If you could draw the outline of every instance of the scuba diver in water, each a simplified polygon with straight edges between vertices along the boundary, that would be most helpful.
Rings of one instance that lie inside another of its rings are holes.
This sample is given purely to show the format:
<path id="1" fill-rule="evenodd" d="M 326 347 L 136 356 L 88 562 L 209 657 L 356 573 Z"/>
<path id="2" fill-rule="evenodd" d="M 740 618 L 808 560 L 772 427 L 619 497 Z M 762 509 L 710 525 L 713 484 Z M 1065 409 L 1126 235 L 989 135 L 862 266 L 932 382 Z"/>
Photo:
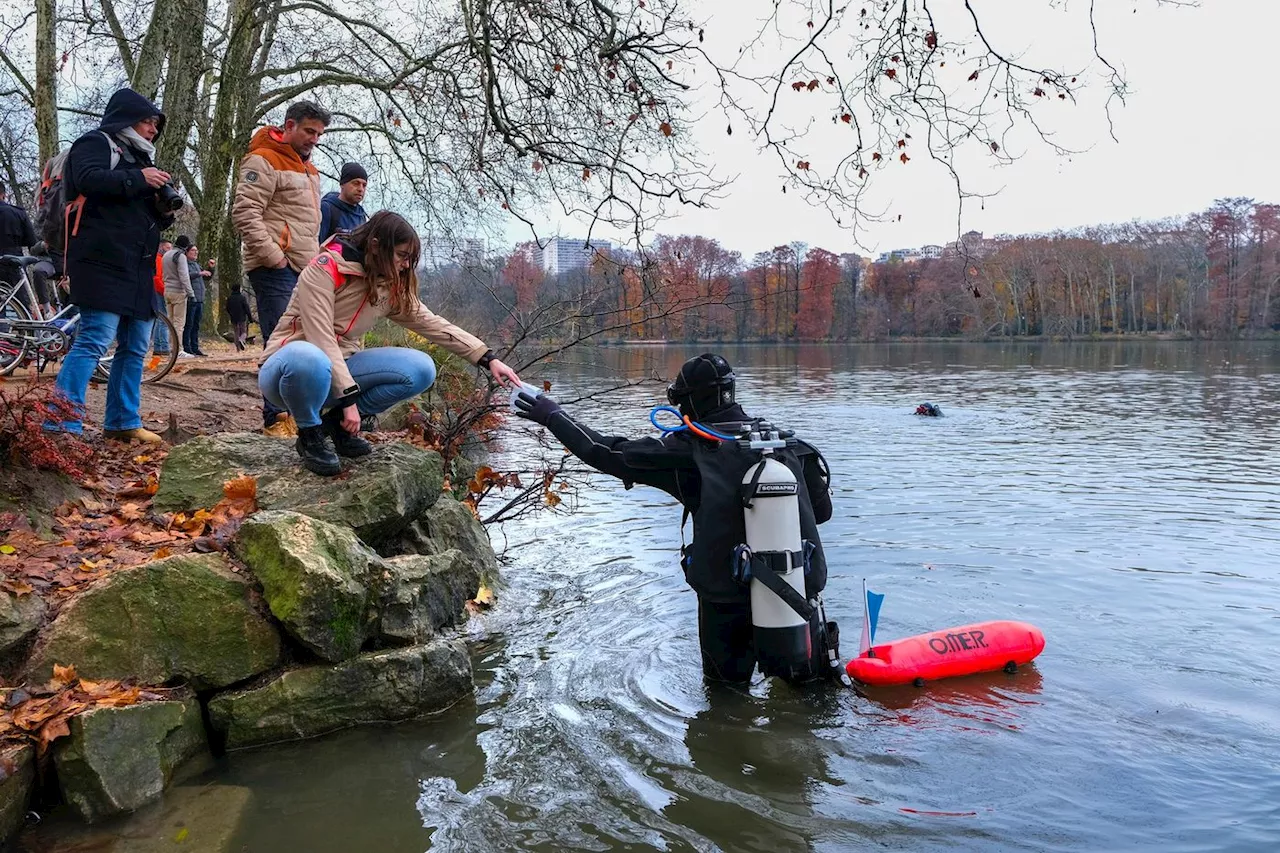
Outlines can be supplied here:
<path id="1" fill-rule="evenodd" d="M 664 428 L 652 412 L 651 421 L 665 433 L 661 439 L 602 435 L 572 419 L 553 398 L 523 390 L 513 401 L 518 415 L 547 427 L 573 454 L 601 472 L 620 479 L 628 489 L 637 483 L 655 487 L 675 497 L 685 507 L 681 527 L 692 516 L 693 540 L 681 550 L 686 581 L 697 592 L 700 642 L 704 675 L 711 680 L 742 683 L 749 681 L 757 664 L 765 675 L 777 675 L 793 683 L 844 675 L 839 662 L 837 625 L 826 620 L 821 597 L 828 574 L 816 526 L 831 518 L 830 472 L 816 448 L 745 413 L 736 401 L 734 372 L 723 356 L 706 354 L 686 361 L 666 393 L 684 425 Z"/>

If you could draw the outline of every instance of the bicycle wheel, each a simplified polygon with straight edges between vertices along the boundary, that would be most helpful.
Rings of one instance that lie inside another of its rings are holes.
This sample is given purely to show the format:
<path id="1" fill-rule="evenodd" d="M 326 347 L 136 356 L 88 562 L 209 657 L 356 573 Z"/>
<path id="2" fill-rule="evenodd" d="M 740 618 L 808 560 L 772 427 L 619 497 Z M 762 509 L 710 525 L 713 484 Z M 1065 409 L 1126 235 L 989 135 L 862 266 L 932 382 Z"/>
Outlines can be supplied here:
<path id="1" fill-rule="evenodd" d="M 30 342 L 27 332 L 21 329 L 14 329 L 10 321 L 29 322 L 32 318 L 27 309 L 17 299 L 12 298 L 0 306 L 0 376 L 8 376 L 21 365 L 25 363 Z"/>
<path id="2" fill-rule="evenodd" d="M 142 382 L 147 383 L 155 382 L 167 375 L 176 362 L 178 351 L 176 331 L 171 321 L 166 316 L 156 316 L 155 325 L 164 327 L 170 345 L 167 352 L 155 352 L 156 335 L 154 326 L 150 345 L 144 360 Z M 92 377 L 95 382 L 107 382 L 118 343 L 113 343 L 106 354 L 100 359 Z"/>

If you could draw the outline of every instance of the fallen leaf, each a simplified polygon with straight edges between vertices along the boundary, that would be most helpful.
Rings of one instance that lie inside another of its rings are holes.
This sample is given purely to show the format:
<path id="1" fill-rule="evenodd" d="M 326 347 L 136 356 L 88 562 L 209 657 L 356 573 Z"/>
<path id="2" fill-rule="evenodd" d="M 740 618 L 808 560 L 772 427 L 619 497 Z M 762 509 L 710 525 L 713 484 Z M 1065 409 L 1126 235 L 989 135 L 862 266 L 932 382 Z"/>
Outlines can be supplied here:
<path id="1" fill-rule="evenodd" d="M 0 554 L 12 555 L 16 552 L 16 548 L 11 545 L 5 544 L 0 546 Z"/>
<path id="2" fill-rule="evenodd" d="M 43 754 L 51 743 L 59 737 L 69 736 L 68 720 L 63 716 L 58 716 L 40 728 L 38 737 L 39 753 Z"/>
<path id="3" fill-rule="evenodd" d="M 75 681 L 77 677 L 74 665 L 68 666 L 63 666 L 55 663 L 53 666 L 53 679 L 51 684 L 69 684 Z"/>

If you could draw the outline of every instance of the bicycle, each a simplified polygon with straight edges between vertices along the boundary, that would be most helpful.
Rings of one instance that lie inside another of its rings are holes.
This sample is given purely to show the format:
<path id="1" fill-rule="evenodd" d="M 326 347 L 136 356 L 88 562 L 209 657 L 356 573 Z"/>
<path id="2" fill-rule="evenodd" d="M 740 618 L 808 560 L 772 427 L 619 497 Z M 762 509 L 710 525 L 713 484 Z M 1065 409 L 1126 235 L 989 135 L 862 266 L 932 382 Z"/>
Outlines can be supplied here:
<path id="1" fill-rule="evenodd" d="M 34 362 L 37 373 L 42 373 L 45 367 L 65 355 L 70 349 L 80 321 L 79 309 L 68 301 L 48 317 L 38 300 L 26 269 L 42 259 L 30 256 L 2 255 L 0 259 L 0 268 L 17 268 L 21 280 L 16 284 L 0 283 L 0 377 L 8 376 L 18 369 Z M 151 348 L 144 363 L 142 383 L 153 383 L 167 375 L 176 363 L 178 352 L 176 329 L 166 315 L 157 315 L 154 322 L 163 324 L 171 345 L 168 353 L 157 353 Z M 104 382 L 108 380 L 117 345 L 114 341 L 106 353 L 100 358 L 92 377 L 95 382 Z M 60 283 L 51 296 L 55 300 L 62 288 Z"/>

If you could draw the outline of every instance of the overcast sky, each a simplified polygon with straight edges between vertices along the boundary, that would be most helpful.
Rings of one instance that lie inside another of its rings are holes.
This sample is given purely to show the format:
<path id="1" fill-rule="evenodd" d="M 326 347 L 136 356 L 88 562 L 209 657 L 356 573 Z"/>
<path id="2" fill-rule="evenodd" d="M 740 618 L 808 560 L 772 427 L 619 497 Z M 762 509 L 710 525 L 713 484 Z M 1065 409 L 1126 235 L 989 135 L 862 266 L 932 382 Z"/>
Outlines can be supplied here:
<path id="1" fill-rule="evenodd" d="M 1069 142 L 1082 152 L 1065 158 L 1029 144 L 1019 162 L 1002 168 L 981 161 L 965 175 L 983 191 L 1000 190 L 994 198 L 966 203 L 963 226 L 991 234 L 1035 232 L 1091 224 L 1155 218 L 1201 210 L 1218 197 L 1239 195 L 1280 202 L 1280 111 L 1276 106 L 1276 33 L 1280 28 L 1280 0 L 1205 0 L 1200 7 L 1157 8 L 1151 0 L 1103 0 L 1099 14 L 1100 45 L 1105 55 L 1122 66 L 1132 91 L 1125 104 L 1112 110 L 1118 143 L 1110 139 L 1104 113 L 1095 100 L 1070 109 Z M 876 175 L 877 203 L 887 211 L 889 222 L 867 224 L 860 248 L 849 228 L 838 226 L 824 210 L 808 207 L 793 190 L 785 195 L 771 155 L 757 153 L 744 132 L 726 138 L 721 121 L 713 118 L 696 130 L 700 144 L 725 173 L 740 175 L 716 210 L 687 210 L 658 229 L 664 233 L 708 235 L 749 258 L 755 252 L 797 239 L 835 251 L 876 252 L 952 240 L 956 233 L 956 195 L 944 171 L 921 155 L 907 167 L 887 169 Z M 1047 49 L 1043 39 L 1088 39 L 1087 30 L 1064 33 L 1035 20 L 1019 19 L 1026 32 L 1005 33 L 1014 41 L 1021 37 L 1031 52 Z M 716 0 L 709 15 L 708 37 L 734 43 L 748 31 L 727 29 L 741 5 L 737 0 Z M 1017 4 L 1020 15 L 1032 0 L 983 0 L 974 6 L 991 19 Z M 546 233 L 582 234 L 586 230 L 548 215 Z M 1074 10 L 1087 10 L 1088 4 L 1075 0 Z M 512 231 L 512 239 L 527 239 L 527 235 Z"/>

